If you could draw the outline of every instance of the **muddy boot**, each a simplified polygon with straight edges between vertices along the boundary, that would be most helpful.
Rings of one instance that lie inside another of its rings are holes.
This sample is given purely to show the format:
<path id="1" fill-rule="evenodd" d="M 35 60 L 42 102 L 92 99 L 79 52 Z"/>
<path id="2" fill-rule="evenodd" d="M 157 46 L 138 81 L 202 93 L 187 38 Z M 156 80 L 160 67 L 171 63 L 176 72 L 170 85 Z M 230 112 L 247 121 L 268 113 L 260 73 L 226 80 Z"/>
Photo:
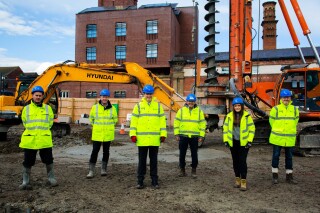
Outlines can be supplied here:
<path id="1" fill-rule="evenodd" d="M 94 176 L 95 164 L 94 163 L 90 163 L 89 166 L 89 172 L 87 176 L 85 176 L 89 179 L 93 178 Z"/>
<path id="2" fill-rule="evenodd" d="M 240 188 L 241 182 L 241 181 L 240 177 L 236 177 L 235 180 L 234 188 Z"/>
<path id="3" fill-rule="evenodd" d="M 155 189 L 159 189 L 160 187 L 158 183 L 158 178 L 152 178 L 152 187 Z"/>
<path id="4" fill-rule="evenodd" d="M 138 189 L 143 189 L 144 187 L 143 181 L 138 181 L 138 183 L 136 187 Z"/>
<path id="5" fill-rule="evenodd" d="M 106 170 L 107 168 L 107 162 L 103 161 L 102 160 L 101 172 L 101 176 L 106 176 L 107 174 Z"/>
<path id="6" fill-rule="evenodd" d="M 23 167 L 23 182 L 19 187 L 19 189 L 24 190 L 30 189 L 32 188 L 30 184 L 30 178 L 31 168 L 29 168 Z"/>
<path id="7" fill-rule="evenodd" d="M 240 190 L 242 191 L 246 191 L 247 189 L 247 184 L 246 179 L 241 179 Z"/>
<path id="8" fill-rule="evenodd" d="M 53 164 L 53 163 L 49 165 L 46 165 L 47 173 L 48 181 L 52 187 L 54 187 L 58 185 L 57 181 L 54 175 Z"/>
<path id="9" fill-rule="evenodd" d="M 197 168 L 192 168 L 191 173 L 192 178 L 197 178 L 196 169 Z"/>
<path id="10" fill-rule="evenodd" d="M 291 173 L 287 173 L 286 176 L 286 182 L 292 184 L 296 184 L 298 183 L 294 180 L 293 179 L 293 174 Z"/>
<path id="11" fill-rule="evenodd" d="M 278 184 L 278 173 L 272 173 L 272 183 L 274 184 Z"/>
<path id="12" fill-rule="evenodd" d="M 185 168 L 180 168 L 180 172 L 178 176 L 180 177 L 184 177 L 187 176 L 185 170 Z"/>

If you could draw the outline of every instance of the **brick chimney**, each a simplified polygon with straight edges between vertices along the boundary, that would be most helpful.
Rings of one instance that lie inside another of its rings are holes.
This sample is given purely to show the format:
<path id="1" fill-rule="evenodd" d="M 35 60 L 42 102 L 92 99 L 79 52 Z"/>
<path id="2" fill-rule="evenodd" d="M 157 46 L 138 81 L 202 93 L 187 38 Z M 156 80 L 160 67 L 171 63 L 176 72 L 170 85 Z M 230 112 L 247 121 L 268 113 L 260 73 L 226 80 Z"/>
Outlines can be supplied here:
<path id="1" fill-rule="evenodd" d="M 264 2 L 262 5 L 264 9 L 263 14 L 263 20 L 261 24 L 261 25 L 263 28 L 263 37 L 262 35 L 263 43 L 263 49 L 266 50 L 276 49 L 277 27 L 276 29 L 276 27 L 278 20 L 276 20 L 276 16 L 275 11 L 276 2 L 272 1 L 267 1 L 269 2 Z"/>
<path id="2" fill-rule="evenodd" d="M 122 7 L 124 8 L 130 6 L 137 6 L 137 4 L 138 0 L 98 0 L 98 6 L 101 7 Z"/>

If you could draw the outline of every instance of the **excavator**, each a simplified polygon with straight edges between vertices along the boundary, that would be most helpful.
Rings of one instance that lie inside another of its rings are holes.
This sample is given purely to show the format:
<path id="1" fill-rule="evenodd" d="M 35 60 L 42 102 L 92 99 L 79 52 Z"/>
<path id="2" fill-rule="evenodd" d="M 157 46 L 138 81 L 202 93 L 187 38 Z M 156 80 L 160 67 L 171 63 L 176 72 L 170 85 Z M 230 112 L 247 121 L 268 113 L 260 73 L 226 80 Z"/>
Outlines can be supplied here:
<path id="1" fill-rule="evenodd" d="M 176 102 L 177 99 L 185 100 L 182 96 L 175 92 L 173 88 L 172 88 L 150 71 L 143 68 L 138 64 L 130 62 L 126 62 L 122 65 L 114 64 L 97 64 L 77 63 L 69 60 L 62 63 L 51 66 L 40 75 L 38 76 L 30 74 L 20 77 L 18 81 L 15 96 L 10 96 L 0 95 L 0 140 L 6 140 L 8 130 L 11 126 L 18 125 L 22 122 L 20 117 L 23 107 L 29 103 L 32 99 L 31 91 L 34 86 L 42 86 L 44 90 L 45 94 L 43 102 L 50 105 L 56 116 L 58 113 L 59 95 L 58 84 L 66 82 L 83 82 L 108 83 L 137 84 L 140 90 L 147 84 L 153 85 L 155 89 L 154 96 L 163 104 L 173 111 L 178 111 L 181 106 Z M 69 124 L 56 121 L 54 123 L 52 130 L 58 134 L 62 133 L 66 134 L 70 133 L 70 128 Z M 174 100 L 173 96 L 177 97 Z"/>
<path id="2" fill-rule="evenodd" d="M 290 89 L 293 93 L 292 100 L 292 104 L 299 109 L 300 115 L 297 138 L 297 149 L 304 155 L 320 148 L 320 70 L 319 66 L 320 62 L 318 53 L 311 40 L 310 35 L 310 31 L 305 21 L 299 6 L 297 0 L 290 0 L 296 14 L 304 34 L 308 39 L 319 67 L 312 68 L 306 63 L 299 45 L 300 43 L 296 35 L 285 5 L 284 0 L 278 0 L 280 6 L 295 45 L 301 57 L 302 63 L 282 67 L 281 73 L 275 82 L 254 82 L 252 76 L 252 0 L 230 0 L 230 24 L 229 35 L 230 39 L 229 54 L 229 85 L 221 85 L 216 81 L 206 80 L 207 86 L 200 87 L 201 94 L 208 94 L 207 97 L 203 98 L 206 102 L 210 102 L 205 99 L 212 99 L 211 102 L 217 102 L 224 103 L 225 115 L 230 107 L 230 99 L 237 95 L 243 98 L 245 105 L 255 117 L 256 131 L 255 142 L 267 142 L 271 130 L 268 121 L 268 114 L 259 107 L 261 102 L 270 109 L 279 103 L 280 99 L 279 95 L 282 88 Z M 208 77 L 216 78 L 215 73 L 211 73 L 210 69 L 207 69 Z M 215 111 L 206 113 L 211 114 L 210 118 L 215 118 Z M 211 0 L 205 7 L 209 8 L 214 4 Z M 208 13 L 208 21 L 213 13 Z M 221 91 L 222 86 L 225 86 L 225 90 Z M 211 26 L 209 22 L 208 29 Z"/>

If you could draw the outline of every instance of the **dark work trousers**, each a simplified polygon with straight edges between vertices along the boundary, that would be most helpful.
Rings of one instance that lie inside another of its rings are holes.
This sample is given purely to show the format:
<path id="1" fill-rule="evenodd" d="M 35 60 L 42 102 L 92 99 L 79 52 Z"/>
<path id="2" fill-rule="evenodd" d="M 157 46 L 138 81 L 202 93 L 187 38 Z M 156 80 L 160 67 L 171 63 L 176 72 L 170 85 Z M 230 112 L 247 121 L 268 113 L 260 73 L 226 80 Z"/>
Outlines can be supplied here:
<path id="1" fill-rule="evenodd" d="M 194 137 L 190 138 L 188 137 L 180 136 L 179 145 L 179 152 L 180 150 L 179 159 L 179 164 L 180 168 L 185 168 L 186 164 L 185 159 L 188 147 L 188 146 L 190 147 L 192 162 L 191 167 L 193 168 L 197 168 L 198 162 L 198 137 Z"/>
<path id="2" fill-rule="evenodd" d="M 286 169 L 291 170 L 293 169 L 293 153 L 294 147 L 283 147 L 275 145 L 273 145 L 273 150 L 272 163 L 272 167 L 274 168 L 278 168 L 279 164 L 280 155 L 281 153 L 281 149 L 284 148 L 285 152 L 285 167 Z"/>
<path id="3" fill-rule="evenodd" d="M 92 141 L 93 145 L 93 148 L 90 159 L 90 163 L 96 164 L 101 145 L 103 146 L 103 156 L 102 161 L 108 163 L 109 158 L 109 154 L 110 144 L 112 142 L 104 142 Z"/>
<path id="4" fill-rule="evenodd" d="M 152 185 L 158 185 L 158 172 L 157 168 L 158 158 L 158 153 L 159 147 L 157 146 L 139 146 L 138 149 L 138 155 L 139 159 L 137 172 L 138 184 L 143 184 L 145 173 L 146 175 L 146 164 L 148 152 L 149 150 L 150 168 L 150 174 L 152 182 Z"/>
<path id="5" fill-rule="evenodd" d="M 233 147 L 230 147 L 231 153 L 232 154 L 233 166 L 234 172 L 236 177 L 240 177 L 242 179 L 246 179 L 247 175 L 247 162 L 246 162 L 249 149 L 244 147 L 245 146 L 240 146 L 240 141 L 236 140 L 233 140 Z"/>
<path id="6" fill-rule="evenodd" d="M 24 157 L 23 166 L 26 168 L 30 168 L 35 165 L 36 158 L 37 152 L 38 150 L 28 149 L 24 149 Z M 47 165 L 49 165 L 53 163 L 53 159 L 52 148 L 42 148 L 44 149 L 39 149 L 39 154 L 42 162 Z"/>

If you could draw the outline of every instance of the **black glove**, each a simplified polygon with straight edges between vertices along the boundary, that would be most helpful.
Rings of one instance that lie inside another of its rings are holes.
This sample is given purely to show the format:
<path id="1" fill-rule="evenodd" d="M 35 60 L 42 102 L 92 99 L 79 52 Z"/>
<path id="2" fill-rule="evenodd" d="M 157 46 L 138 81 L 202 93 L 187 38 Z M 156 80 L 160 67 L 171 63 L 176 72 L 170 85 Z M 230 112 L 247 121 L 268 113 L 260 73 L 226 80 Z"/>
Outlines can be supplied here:
<path id="1" fill-rule="evenodd" d="M 230 148 L 230 146 L 228 142 L 224 142 L 225 146 L 228 148 Z"/>
<path id="2" fill-rule="evenodd" d="M 248 142 L 246 146 L 244 147 L 247 149 L 251 148 L 252 144 L 252 142 Z"/>

